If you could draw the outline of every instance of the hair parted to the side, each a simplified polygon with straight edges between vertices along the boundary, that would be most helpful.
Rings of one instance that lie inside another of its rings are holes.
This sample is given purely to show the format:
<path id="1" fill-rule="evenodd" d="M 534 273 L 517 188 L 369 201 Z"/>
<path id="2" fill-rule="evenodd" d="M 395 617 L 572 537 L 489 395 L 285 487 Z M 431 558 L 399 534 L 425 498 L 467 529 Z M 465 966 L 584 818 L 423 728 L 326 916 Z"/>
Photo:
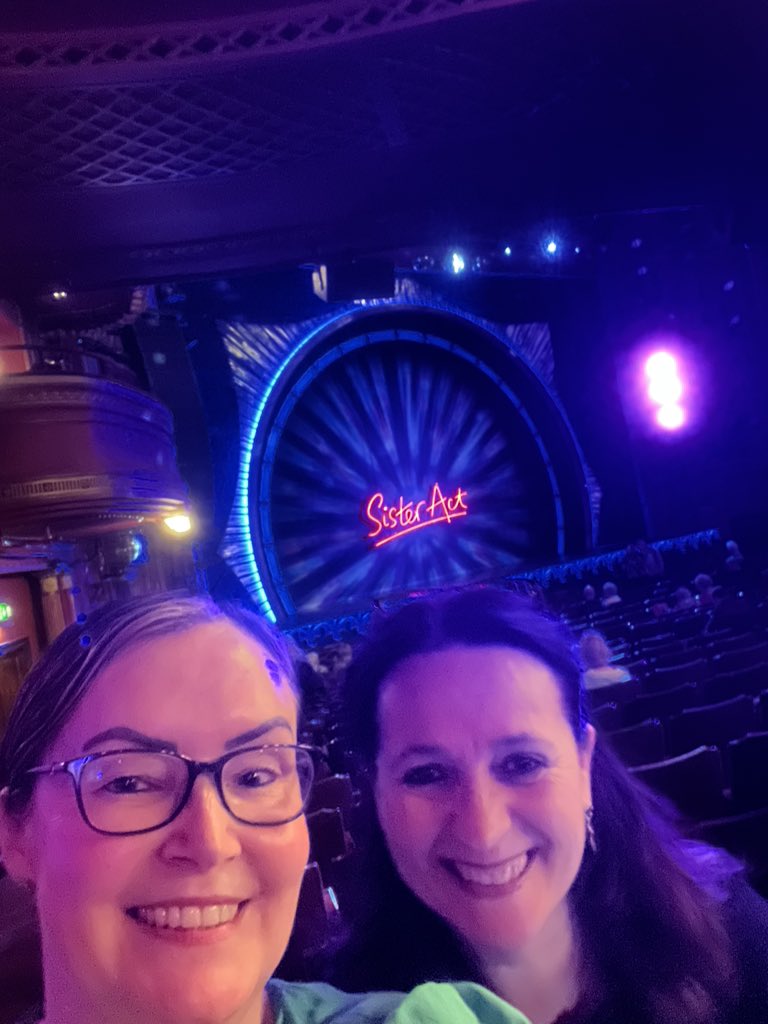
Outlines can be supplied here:
<path id="1" fill-rule="evenodd" d="M 736 998 L 732 947 L 724 907 L 731 879 L 742 867 L 727 854 L 683 838 L 671 806 L 637 781 L 598 737 L 592 763 L 592 792 L 598 853 L 586 852 L 570 898 L 585 965 L 580 1007 L 587 1014 L 602 1004 L 607 1008 L 620 997 L 623 1005 L 635 1006 L 644 1024 L 705 1024 Z M 484 588 L 444 593 L 411 603 L 374 621 L 348 671 L 343 691 L 347 742 L 365 770 L 374 774 L 378 745 L 378 696 L 389 673 L 408 657 L 460 645 L 513 647 L 530 653 L 552 669 L 560 688 L 564 713 L 577 743 L 582 742 L 589 715 L 575 639 L 564 626 L 524 599 L 504 590 Z M 408 988 L 426 980 L 463 978 L 484 981 L 469 951 L 445 923 L 417 900 L 398 877 L 377 820 L 369 821 L 371 871 L 347 947 L 341 951 L 332 981 L 355 988 Z"/>
<path id="2" fill-rule="evenodd" d="M 121 654 L 152 639 L 219 621 L 228 621 L 262 645 L 276 662 L 298 699 L 298 688 L 293 662 L 287 645 L 281 634 L 257 614 L 240 605 L 218 604 L 207 596 L 173 592 L 138 597 L 105 605 L 89 614 L 82 622 L 72 624 L 59 635 L 30 670 L 15 701 L 6 731 L 0 743 L 0 791 L 8 787 L 7 808 L 12 813 L 21 813 L 29 803 L 34 787 L 34 777 L 25 775 L 26 770 L 39 764 L 100 673 Z"/>

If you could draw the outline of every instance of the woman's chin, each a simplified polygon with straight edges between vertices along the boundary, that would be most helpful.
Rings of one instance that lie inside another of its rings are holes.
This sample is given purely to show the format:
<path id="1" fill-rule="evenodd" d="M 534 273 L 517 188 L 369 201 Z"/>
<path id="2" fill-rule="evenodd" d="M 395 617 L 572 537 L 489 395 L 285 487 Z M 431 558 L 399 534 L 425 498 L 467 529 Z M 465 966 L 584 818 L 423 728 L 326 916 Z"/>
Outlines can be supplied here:
<path id="1" fill-rule="evenodd" d="M 260 1009 L 263 996 L 261 992 L 248 991 L 240 984 L 223 985 L 219 982 L 208 984 L 192 975 L 185 986 L 165 986 L 152 996 L 141 1000 L 145 1006 L 152 1004 L 152 1008 L 145 1019 L 164 1024 L 222 1024 L 243 1013 L 244 1008 L 250 1005 L 254 1007 L 253 1020 L 258 1022 L 261 1018 Z"/>

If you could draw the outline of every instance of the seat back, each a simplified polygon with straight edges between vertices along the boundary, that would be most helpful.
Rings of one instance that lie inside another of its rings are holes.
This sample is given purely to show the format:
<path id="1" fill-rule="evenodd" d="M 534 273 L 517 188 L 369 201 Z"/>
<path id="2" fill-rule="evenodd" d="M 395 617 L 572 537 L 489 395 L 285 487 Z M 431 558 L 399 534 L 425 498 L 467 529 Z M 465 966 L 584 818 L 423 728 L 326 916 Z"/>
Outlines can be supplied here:
<path id="1" fill-rule="evenodd" d="M 624 721 L 626 725 L 636 724 L 649 718 L 657 718 L 664 721 L 671 715 L 680 713 L 684 708 L 692 706 L 698 703 L 699 697 L 696 684 L 688 683 L 663 692 L 643 694 L 624 707 Z"/>
<path id="2" fill-rule="evenodd" d="M 354 803 L 354 793 L 350 776 L 346 775 L 330 775 L 314 783 L 307 807 L 309 813 L 323 809 L 340 809 L 346 829 L 351 828 Z"/>
<path id="3" fill-rule="evenodd" d="M 343 818 L 340 809 L 321 809 L 307 814 L 306 818 L 310 839 L 310 858 L 317 862 L 322 870 L 335 859 L 346 856 L 350 851 L 352 846 L 350 838 L 344 827 Z"/>
<path id="4" fill-rule="evenodd" d="M 682 813 L 696 820 L 716 817 L 725 813 L 728 807 L 724 792 L 725 783 L 722 759 L 718 748 L 702 746 L 681 756 L 669 758 L 661 762 L 630 768 L 630 772 L 652 789 L 670 799 Z"/>
<path id="5" fill-rule="evenodd" d="M 592 723 L 599 729 L 604 732 L 614 731 L 622 728 L 623 724 L 623 709 L 615 702 L 611 703 L 603 704 L 593 708 L 590 715 Z"/>
<path id="6" fill-rule="evenodd" d="M 673 754 L 680 754 L 703 745 L 723 746 L 730 740 L 744 735 L 755 727 L 756 717 L 753 699 L 748 695 L 739 695 L 731 699 L 714 704 L 688 708 L 669 718 L 666 724 L 668 749 Z"/>
<path id="7" fill-rule="evenodd" d="M 658 719 L 650 719 L 635 725 L 606 734 L 606 740 L 620 759 L 627 765 L 641 765 L 661 761 L 666 758 L 666 743 L 663 725 Z"/>
<path id="8" fill-rule="evenodd" d="M 762 642 L 755 645 L 715 655 L 712 659 L 713 669 L 719 674 L 744 670 L 768 663 L 768 643 Z"/>
<path id="9" fill-rule="evenodd" d="M 643 688 L 645 692 L 656 692 L 689 683 L 698 683 L 708 678 L 711 674 L 711 669 L 706 660 L 701 658 L 687 661 L 671 667 L 654 667 L 651 673 L 646 676 L 643 682 Z"/>
<path id="10" fill-rule="evenodd" d="M 768 731 L 751 733 L 728 743 L 726 750 L 727 763 L 730 772 L 732 799 L 736 809 L 743 811 L 760 808 L 768 808 Z M 767 833 L 766 853 L 768 856 L 768 833 Z"/>

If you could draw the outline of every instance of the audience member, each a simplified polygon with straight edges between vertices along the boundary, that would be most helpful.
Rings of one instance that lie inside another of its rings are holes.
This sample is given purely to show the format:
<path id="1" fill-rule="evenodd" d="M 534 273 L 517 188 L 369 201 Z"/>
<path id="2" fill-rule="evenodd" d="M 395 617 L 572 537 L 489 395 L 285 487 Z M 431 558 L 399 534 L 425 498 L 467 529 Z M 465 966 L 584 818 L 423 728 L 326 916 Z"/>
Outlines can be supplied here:
<path id="1" fill-rule="evenodd" d="M 674 612 L 686 611 L 696 607 L 696 601 L 691 592 L 688 588 L 681 586 L 672 593 L 673 607 Z"/>
<path id="2" fill-rule="evenodd" d="M 728 540 L 725 546 L 726 550 L 725 567 L 727 571 L 734 573 L 740 572 L 743 568 L 744 562 L 743 556 L 736 541 L 732 540 Z"/>
<path id="3" fill-rule="evenodd" d="M 609 581 L 603 584 L 602 593 L 601 604 L 603 608 L 608 608 L 621 603 L 622 599 L 619 593 L 616 583 Z"/>
<path id="4" fill-rule="evenodd" d="M 715 585 L 712 577 L 704 573 L 699 573 L 694 578 L 693 583 L 697 591 L 697 600 L 699 605 L 703 607 L 712 607 L 716 602 L 718 589 Z"/>
<path id="5" fill-rule="evenodd" d="M 587 690 L 593 690 L 618 683 L 630 681 L 632 677 L 623 667 L 611 665 L 612 652 L 605 638 L 600 632 L 591 630 L 583 633 L 580 639 L 579 646 L 582 663 L 585 667 L 584 676 L 584 684 Z"/>
<path id="6" fill-rule="evenodd" d="M 11 876 L 33 890 L 41 925 L 46 1024 L 277 1024 L 372 1024 L 386 1020 L 524 1021 L 521 1015 L 479 987 L 426 987 L 406 997 L 393 993 L 350 997 L 324 985 L 291 984 L 270 979 L 288 943 L 310 845 L 304 811 L 314 770 L 312 749 L 297 745 L 297 688 L 284 642 L 261 620 L 247 613 L 225 613 L 207 599 L 159 596 L 106 607 L 61 634 L 27 677 L 0 748 L 0 849 Z"/>
<path id="7" fill-rule="evenodd" d="M 667 804 L 640 785 L 604 746 L 588 720 L 588 706 L 572 639 L 562 627 L 506 592 L 488 590 L 446 594 L 407 606 L 377 623 L 349 670 L 345 691 L 350 740 L 372 780 L 375 801 L 365 898 L 348 945 L 336 959 L 336 979 L 351 987 L 406 987 L 429 978 L 469 978 L 484 982 L 538 1024 L 759 1024 L 765 1024 L 768 1001 L 768 908 L 744 882 L 739 867 L 726 853 L 681 838 Z"/>

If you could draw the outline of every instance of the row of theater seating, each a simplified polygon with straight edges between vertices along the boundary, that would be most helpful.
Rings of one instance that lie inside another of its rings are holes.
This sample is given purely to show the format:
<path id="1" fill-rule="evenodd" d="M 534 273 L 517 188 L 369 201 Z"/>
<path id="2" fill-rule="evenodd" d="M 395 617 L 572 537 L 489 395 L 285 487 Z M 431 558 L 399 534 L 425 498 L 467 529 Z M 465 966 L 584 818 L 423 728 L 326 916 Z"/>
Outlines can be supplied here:
<path id="1" fill-rule="evenodd" d="M 618 663 L 630 670 L 633 680 L 591 691 L 592 719 L 613 750 L 647 786 L 671 800 L 682 814 L 690 835 L 724 848 L 747 861 L 755 886 L 768 895 L 768 636 L 765 604 L 738 602 L 738 628 L 714 628 L 708 609 L 698 609 L 657 620 L 649 617 L 649 600 L 589 615 L 586 625 L 608 635 Z"/>

